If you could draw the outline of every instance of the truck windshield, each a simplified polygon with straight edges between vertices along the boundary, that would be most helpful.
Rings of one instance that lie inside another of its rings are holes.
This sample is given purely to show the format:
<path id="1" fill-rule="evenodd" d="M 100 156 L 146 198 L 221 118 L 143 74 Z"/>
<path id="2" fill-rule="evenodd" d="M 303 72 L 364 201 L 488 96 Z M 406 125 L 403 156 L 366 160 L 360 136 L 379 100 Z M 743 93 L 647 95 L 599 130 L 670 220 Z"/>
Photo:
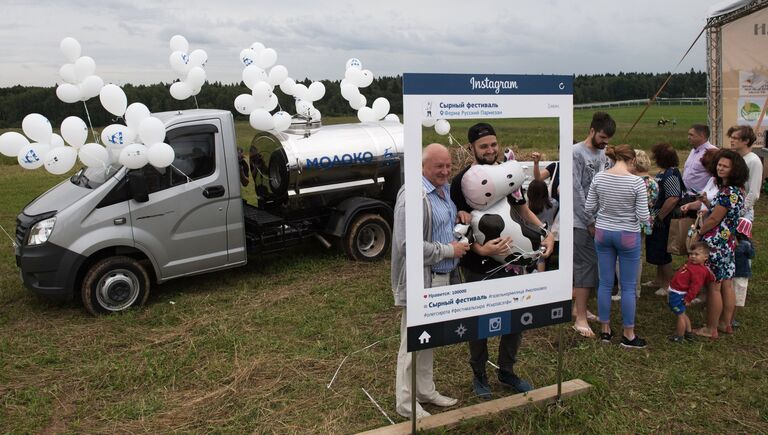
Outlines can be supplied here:
<path id="1" fill-rule="evenodd" d="M 105 168 L 96 168 L 84 167 L 77 171 L 70 179 L 73 184 L 90 189 L 94 189 L 102 184 L 119 170 L 121 166 L 116 166 L 110 165 Z"/>

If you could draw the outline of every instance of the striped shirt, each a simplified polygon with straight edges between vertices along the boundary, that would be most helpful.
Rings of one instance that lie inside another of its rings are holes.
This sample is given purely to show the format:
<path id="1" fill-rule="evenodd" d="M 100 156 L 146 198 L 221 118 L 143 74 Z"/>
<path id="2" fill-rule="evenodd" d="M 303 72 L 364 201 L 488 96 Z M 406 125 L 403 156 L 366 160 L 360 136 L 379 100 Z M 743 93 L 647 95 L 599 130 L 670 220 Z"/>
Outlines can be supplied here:
<path id="1" fill-rule="evenodd" d="M 603 230 L 636 232 L 640 232 L 640 223 L 648 223 L 649 215 L 647 193 L 644 181 L 639 177 L 634 175 L 618 175 L 605 172 L 596 174 L 590 187 L 585 205 L 585 211 L 590 215 L 596 215 L 595 227 Z"/>
<path id="2" fill-rule="evenodd" d="M 450 198 L 450 187 L 448 183 L 438 188 L 432 185 L 428 178 L 422 177 L 423 187 L 431 208 L 432 230 L 432 241 L 444 244 L 449 244 L 456 241 L 453 230 L 457 217 L 457 208 Z M 459 260 L 456 258 L 446 258 L 432 266 L 432 271 L 438 273 L 449 273 L 455 268 Z M 442 199 L 438 193 L 437 189 L 441 189 L 444 193 Z"/>

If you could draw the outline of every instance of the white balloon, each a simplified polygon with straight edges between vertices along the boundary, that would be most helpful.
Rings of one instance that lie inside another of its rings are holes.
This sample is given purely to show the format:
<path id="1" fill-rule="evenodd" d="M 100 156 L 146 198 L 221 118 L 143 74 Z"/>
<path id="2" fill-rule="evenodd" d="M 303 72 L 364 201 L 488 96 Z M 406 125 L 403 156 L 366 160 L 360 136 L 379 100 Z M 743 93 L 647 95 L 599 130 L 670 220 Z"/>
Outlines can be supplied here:
<path id="1" fill-rule="evenodd" d="M 372 83 L 373 79 L 373 73 L 369 70 L 362 70 L 358 84 L 360 88 L 364 88 L 368 86 Z"/>
<path id="2" fill-rule="evenodd" d="M 79 86 L 82 101 L 85 101 L 91 98 L 98 96 L 100 92 L 104 85 L 103 81 L 100 76 L 95 75 L 91 75 L 86 77 Z"/>
<path id="3" fill-rule="evenodd" d="M 285 81 L 288 77 L 288 71 L 286 67 L 282 65 L 274 65 L 269 72 L 268 76 L 268 80 L 271 85 L 275 86 L 279 85 Z"/>
<path id="4" fill-rule="evenodd" d="M 144 144 L 131 144 L 124 147 L 120 152 L 119 159 L 119 163 L 129 169 L 138 169 L 144 166 L 148 163 L 147 148 Z"/>
<path id="5" fill-rule="evenodd" d="M 192 66 L 189 62 L 189 56 L 184 52 L 179 51 L 175 51 L 170 54 L 169 59 L 170 64 L 173 70 L 179 78 L 184 78 Z"/>
<path id="6" fill-rule="evenodd" d="M 296 84 L 294 80 L 289 77 L 279 84 L 280 88 L 286 95 L 288 95 L 292 96 L 295 89 Z"/>
<path id="7" fill-rule="evenodd" d="M 424 118 L 422 121 L 422 126 L 428 128 L 430 128 L 434 126 L 436 122 L 436 119 L 430 118 Z"/>
<path id="8" fill-rule="evenodd" d="M 309 118 L 311 118 L 312 109 L 314 109 L 311 103 L 305 100 L 298 99 L 295 103 L 297 114 Z"/>
<path id="9" fill-rule="evenodd" d="M 29 140 L 23 135 L 17 132 L 7 132 L 0 135 L 0 153 L 6 156 L 11 157 L 18 156 L 20 150 L 24 147 L 29 145 Z"/>
<path id="10" fill-rule="evenodd" d="M 358 110 L 366 106 L 367 102 L 367 98 L 364 95 L 360 94 L 357 98 L 350 101 L 350 107 L 355 110 Z"/>
<path id="11" fill-rule="evenodd" d="M 43 164 L 43 159 L 49 150 L 50 148 L 48 144 L 36 143 L 31 143 L 21 148 L 17 155 L 17 162 L 25 169 L 35 169 L 41 167 Z"/>
<path id="12" fill-rule="evenodd" d="M 358 87 L 362 87 L 361 84 L 363 79 L 362 70 L 354 68 L 348 68 L 345 72 L 345 79 L 349 83 Z"/>
<path id="13" fill-rule="evenodd" d="M 60 127 L 61 134 L 64 140 L 70 145 L 75 148 L 81 147 L 87 139 L 88 133 L 88 128 L 84 121 L 80 118 L 75 116 L 70 116 L 65 118 Z"/>
<path id="14" fill-rule="evenodd" d="M 170 166 L 173 162 L 175 158 L 175 153 L 173 148 L 166 143 L 157 143 L 150 146 L 147 152 L 148 162 L 153 166 L 159 168 L 164 168 Z"/>
<path id="15" fill-rule="evenodd" d="M 93 75 L 96 67 L 94 59 L 88 56 L 82 56 L 77 59 L 74 64 L 76 76 L 78 81 L 82 81 L 87 77 Z"/>
<path id="16" fill-rule="evenodd" d="M 197 87 L 199 88 L 192 89 L 191 94 L 193 96 L 194 96 L 198 95 L 201 91 L 201 87 Z"/>
<path id="17" fill-rule="evenodd" d="M 351 101 L 359 99 L 360 92 L 357 86 L 351 83 L 343 83 L 340 89 L 342 97 L 346 100 L 351 102 Z"/>
<path id="18" fill-rule="evenodd" d="M 388 100 L 384 97 L 376 98 L 372 104 L 372 108 L 377 119 L 381 119 L 385 117 L 389 112 L 390 108 L 390 104 Z"/>
<path id="19" fill-rule="evenodd" d="M 49 144 L 51 149 L 52 149 L 65 146 L 65 144 L 64 139 L 60 135 L 56 133 L 52 133 L 50 142 Z"/>
<path id="20" fill-rule="evenodd" d="M 99 94 L 100 101 L 103 107 L 109 112 L 116 116 L 122 116 L 125 112 L 127 104 L 127 99 L 125 94 L 119 86 L 112 84 L 106 84 L 101 90 Z"/>
<path id="21" fill-rule="evenodd" d="M 384 119 L 386 121 L 398 122 L 399 124 L 400 120 L 399 117 L 395 114 L 391 113 L 387 115 L 386 116 Z"/>
<path id="22" fill-rule="evenodd" d="M 73 62 L 80 57 L 81 53 L 81 46 L 77 40 L 71 37 L 65 37 L 60 43 L 60 50 L 64 55 L 68 62 Z"/>
<path id="23" fill-rule="evenodd" d="M 240 52 L 239 59 L 246 67 L 255 64 L 255 60 L 257 59 L 257 55 L 251 48 L 246 48 Z"/>
<path id="24" fill-rule="evenodd" d="M 197 49 L 192 51 L 189 55 L 189 62 L 192 66 L 196 66 L 203 67 L 207 63 L 208 57 L 207 53 L 201 49 Z"/>
<path id="25" fill-rule="evenodd" d="M 313 122 L 320 121 L 321 119 L 321 113 L 318 109 L 314 108 L 311 111 L 311 121 L 315 121 Z"/>
<path id="26" fill-rule="evenodd" d="M 179 100 L 184 100 L 189 98 L 192 94 L 192 90 L 187 83 L 183 82 L 176 82 L 171 85 L 170 89 L 170 93 L 173 98 Z"/>
<path id="27" fill-rule="evenodd" d="M 347 69 L 354 68 L 359 70 L 362 69 L 362 64 L 360 60 L 356 58 L 350 58 L 346 63 L 345 70 Z"/>
<path id="28" fill-rule="evenodd" d="M 271 48 L 265 48 L 258 54 L 258 58 L 257 65 L 265 69 L 270 67 L 274 65 L 277 59 L 277 54 L 275 50 Z"/>
<path id="29" fill-rule="evenodd" d="M 147 145 L 163 142 L 166 134 L 164 123 L 159 119 L 151 116 L 141 121 L 139 128 L 139 136 L 142 142 Z"/>
<path id="30" fill-rule="evenodd" d="M 180 35 L 174 35 L 170 40 L 170 47 L 171 51 L 180 51 L 186 53 L 189 49 L 189 44 L 187 40 L 184 36 Z"/>
<path id="31" fill-rule="evenodd" d="M 139 126 L 143 120 L 150 117 L 150 112 L 146 105 L 138 102 L 129 105 L 126 110 L 124 118 L 125 118 L 127 126 L 133 131 L 139 131 Z"/>
<path id="32" fill-rule="evenodd" d="M 258 42 L 254 42 L 249 48 L 251 50 L 255 53 L 258 54 L 266 48 L 263 43 Z"/>
<path id="33" fill-rule="evenodd" d="M 103 129 L 101 135 L 102 142 L 109 148 L 120 148 L 132 143 L 136 136 L 136 132 L 125 125 L 121 124 L 111 124 Z"/>
<path id="34" fill-rule="evenodd" d="M 297 83 L 293 88 L 293 92 L 292 94 L 295 98 L 303 100 L 307 100 L 309 91 L 306 85 L 305 85 L 301 83 Z"/>
<path id="35" fill-rule="evenodd" d="M 253 89 L 254 85 L 259 82 L 265 82 L 268 80 L 268 76 L 266 72 L 261 68 L 255 65 L 249 65 L 243 70 L 242 75 L 243 82 L 249 89 Z"/>
<path id="36" fill-rule="evenodd" d="M 63 83 L 58 85 L 56 89 L 56 95 L 62 102 L 67 103 L 74 103 L 80 101 L 82 96 L 81 91 L 79 86 L 69 83 Z"/>
<path id="37" fill-rule="evenodd" d="M 274 129 L 279 132 L 284 131 L 290 127 L 292 120 L 292 118 L 290 114 L 284 111 L 279 111 L 272 115 L 274 125 Z"/>
<path id="38" fill-rule="evenodd" d="M 236 110 L 240 113 L 244 115 L 248 115 L 252 112 L 255 107 L 253 96 L 249 94 L 240 94 L 235 98 L 234 103 Z"/>
<path id="39" fill-rule="evenodd" d="M 250 125 L 255 129 L 265 131 L 272 129 L 274 126 L 274 122 L 272 117 L 269 112 L 265 109 L 261 108 L 257 108 L 252 111 L 249 118 Z"/>
<path id="40" fill-rule="evenodd" d="M 66 146 L 52 148 L 46 155 L 43 160 L 43 164 L 46 170 L 50 173 L 56 175 L 64 174 L 72 169 L 77 160 L 78 152 L 74 148 Z"/>
<path id="41" fill-rule="evenodd" d="M 308 100 L 313 102 L 322 99 L 325 94 L 325 85 L 321 82 L 312 82 L 308 88 Z"/>
<path id="42" fill-rule="evenodd" d="M 65 82 L 77 85 L 78 81 L 75 70 L 75 65 L 71 63 L 67 63 L 62 66 L 59 71 L 59 75 Z"/>
<path id="43" fill-rule="evenodd" d="M 189 86 L 193 89 L 197 89 L 201 87 L 205 82 L 207 77 L 205 71 L 202 67 L 198 66 L 193 66 L 189 71 L 186 77 L 186 81 Z"/>
<path id="44" fill-rule="evenodd" d="M 36 113 L 32 113 L 25 116 L 22 121 L 22 130 L 27 137 L 38 143 L 49 144 L 52 133 L 52 127 L 48 119 L 42 115 Z"/>
<path id="45" fill-rule="evenodd" d="M 77 155 L 84 166 L 101 168 L 106 166 L 110 161 L 110 156 L 108 150 L 102 145 L 95 143 L 87 143 L 80 147 Z"/>
<path id="46" fill-rule="evenodd" d="M 358 118 L 359 118 L 361 122 L 372 122 L 377 120 L 374 113 L 372 108 L 368 107 L 361 107 L 358 111 Z"/>
<path id="47" fill-rule="evenodd" d="M 264 107 L 267 111 L 271 111 L 275 109 L 278 106 L 279 102 L 277 96 L 273 93 L 272 93 L 269 98 L 267 102 L 264 106 Z"/>
<path id="48" fill-rule="evenodd" d="M 438 135 L 447 135 L 450 131 L 450 124 L 447 120 L 443 119 L 438 119 L 434 125 L 435 131 Z"/>
<path id="49" fill-rule="evenodd" d="M 253 100 L 256 107 L 262 107 L 266 106 L 270 99 L 273 94 L 272 88 L 266 81 L 260 81 L 255 83 L 252 89 Z"/>

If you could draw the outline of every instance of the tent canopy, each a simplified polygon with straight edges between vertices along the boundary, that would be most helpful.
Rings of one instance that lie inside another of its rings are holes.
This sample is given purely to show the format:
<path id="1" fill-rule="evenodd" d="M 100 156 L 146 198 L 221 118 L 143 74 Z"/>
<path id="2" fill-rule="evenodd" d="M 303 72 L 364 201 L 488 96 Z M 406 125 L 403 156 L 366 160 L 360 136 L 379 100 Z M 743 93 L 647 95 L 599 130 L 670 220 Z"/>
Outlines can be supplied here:
<path id="1" fill-rule="evenodd" d="M 707 19 L 717 17 L 737 10 L 748 5 L 754 1 L 752 0 L 727 0 L 714 5 L 709 8 L 707 15 Z"/>

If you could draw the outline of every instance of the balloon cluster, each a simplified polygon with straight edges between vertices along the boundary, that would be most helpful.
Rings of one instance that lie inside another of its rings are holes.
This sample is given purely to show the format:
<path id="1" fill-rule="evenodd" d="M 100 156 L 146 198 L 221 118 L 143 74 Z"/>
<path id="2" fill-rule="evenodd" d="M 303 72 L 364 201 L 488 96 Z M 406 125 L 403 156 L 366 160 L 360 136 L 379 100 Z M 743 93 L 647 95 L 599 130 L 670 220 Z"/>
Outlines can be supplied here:
<path id="1" fill-rule="evenodd" d="M 66 103 L 74 103 L 80 101 L 85 101 L 98 95 L 104 85 L 103 81 L 95 72 L 96 67 L 94 59 L 88 56 L 81 56 L 81 45 L 77 40 L 71 37 L 65 37 L 60 44 L 60 49 L 69 63 L 64 64 L 59 70 L 59 74 L 65 83 L 60 84 L 56 90 L 56 94 L 59 99 Z"/>
<path id="2" fill-rule="evenodd" d="M 351 58 L 346 63 L 345 78 L 341 81 L 340 86 L 341 94 L 344 99 L 348 101 L 351 108 L 358 111 L 358 117 L 361 122 L 374 122 L 382 119 L 393 120 L 399 120 L 396 115 L 389 116 L 390 104 L 386 98 L 380 97 L 375 100 L 371 107 L 367 107 L 367 100 L 365 96 L 361 94 L 359 89 L 369 86 L 373 81 L 373 73 L 369 70 L 362 69 L 362 64 L 360 60 L 356 58 Z"/>
<path id="3" fill-rule="evenodd" d="M 255 129 L 264 131 L 271 130 L 282 132 L 290 127 L 292 119 L 291 115 L 282 109 L 273 114 L 269 113 L 279 106 L 278 99 L 274 92 L 275 86 L 279 86 L 283 93 L 292 96 L 296 99 L 296 108 L 297 114 L 313 121 L 320 120 L 321 114 L 312 104 L 325 96 L 325 86 L 320 82 L 313 82 L 308 86 L 301 83 L 297 83 L 289 77 L 287 68 L 282 65 L 275 65 L 277 58 L 277 53 L 274 49 L 265 47 L 262 43 L 255 42 L 248 48 L 241 51 L 239 58 L 245 67 L 242 74 L 243 83 L 251 90 L 251 94 L 242 94 L 237 96 L 234 103 L 236 109 L 240 114 L 248 115 L 251 126 Z"/>
<path id="4" fill-rule="evenodd" d="M 434 127 L 436 133 L 442 136 L 449 135 L 451 126 L 449 122 L 444 119 L 440 119 L 426 118 L 422 120 L 422 126 L 427 128 Z"/>
<path id="5" fill-rule="evenodd" d="M 106 147 L 96 144 L 86 144 L 83 148 L 88 147 L 88 156 L 84 160 L 81 152 L 81 161 L 87 166 L 105 167 L 110 164 L 118 162 L 129 169 L 139 169 L 148 163 L 156 167 L 161 168 L 169 166 L 176 157 L 173 148 L 163 141 L 165 137 L 165 124 L 159 119 L 151 116 L 148 108 L 143 103 L 133 103 L 127 106 L 127 99 L 122 89 L 114 84 L 104 86 L 100 94 L 100 100 L 104 108 L 115 116 L 124 117 L 126 124 L 115 123 L 105 127 L 101 134 L 102 140 Z"/>
<path id="6" fill-rule="evenodd" d="M 26 169 L 36 169 L 43 166 L 51 173 L 58 175 L 66 173 L 73 168 L 78 156 L 78 148 L 85 142 L 88 132 L 87 125 L 78 117 L 69 117 L 63 122 L 61 130 L 63 137 L 53 132 L 52 125 L 46 117 L 40 114 L 35 113 L 26 115 L 22 122 L 22 129 L 25 135 L 15 132 L 6 132 L 0 136 L 0 153 L 10 157 L 16 157 L 20 165 Z M 70 146 L 65 145 L 65 139 Z"/>
<path id="7" fill-rule="evenodd" d="M 188 54 L 189 46 L 188 40 L 180 35 L 175 35 L 170 40 L 170 48 L 172 51 L 169 58 L 170 65 L 180 81 L 173 83 L 170 88 L 170 93 L 172 97 L 178 100 L 184 100 L 192 96 L 196 96 L 201 90 L 202 85 L 206 82 L 207 76 L 204 67 L 208 59 L 207 53 L 201 49 L 194 50 Z"/>

